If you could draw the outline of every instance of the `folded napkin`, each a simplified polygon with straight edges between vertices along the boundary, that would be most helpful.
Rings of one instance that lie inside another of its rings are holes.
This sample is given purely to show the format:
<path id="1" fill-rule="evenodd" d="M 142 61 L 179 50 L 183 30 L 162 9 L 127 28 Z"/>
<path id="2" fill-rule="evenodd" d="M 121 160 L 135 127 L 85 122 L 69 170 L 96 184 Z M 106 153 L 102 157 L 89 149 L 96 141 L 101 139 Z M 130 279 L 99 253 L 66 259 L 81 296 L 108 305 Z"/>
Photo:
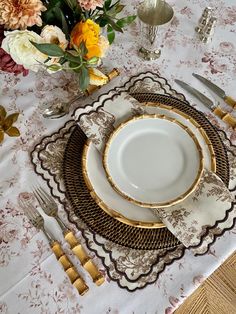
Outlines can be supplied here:
<path id="1" fill-rule="evenodd" d="M 233 197 L 225 185 L 217 175 L 211 171 L 204 169 L 200 182 L 194 192 L 179 204 L 166 208 L 153 209 L 157 216 L 164 222 L 167 227 L 183 244 L 186 248 L 190 248 L 194 254 L 202 254 L 206 253 L 210 245 L 214 242 L 215 238 L 220 235 L 231 226 L 236 216 L 236 210 L 234 207 Z M 112 91 L 108 94 L 100 96 L 98 100 L 91 105 L 76 110 L 74 116 L 80 127 L 91 140 L 99 151 L 103 152 L 104 146 L 111 132 L 122 122 L 136 115 L 145 114 L 146 110 L 141 106 L 139 102 L 125 92 L 121 91 L 118 95 Z"/>
<path id="2" fill-rule="evenodd" d="M 109 97 L 106 95 L 99 97 L 99 101 L 95 102 L 92 106 L 86 106 L 85 108 L 81 108 L 77 109 L 75 113 L 75 117 L 80 127 L 87 136 L 93 143 L 100 152 L 102 152 L 105 144 L 110 134 L 114 129 L 118 125 L 122 122 L 129 119 L 136 115 L 140 115 L 145 113 L 145 109 L 141 107 L 139 102 L 125 92 L 120 92 L 118 96 L 117 93 L 110 92 Z"/>
<path id="3" fill-rule="evenodd" d="M 154 209 L 154 211 L 161 219 L 170 231 L 183 243 L 185 247 L 193 249 L 194 254 L 204 254 L 208 248 L 208 244 L 207 237 L 204 241 L 204 239 L 209 233 L 212 228 L 216 227 L 218 223 L 223 222 L 227 228 L 227 215 L 234 205 L 234 200 L 233 196 L 219 177 L 211 171 L 204 169 L 200 182 L 196 189 L 192 194 L 179 204 L 166 208 L 162 208 Z M 221 228 L 223 230 L 222 225 Z"/>

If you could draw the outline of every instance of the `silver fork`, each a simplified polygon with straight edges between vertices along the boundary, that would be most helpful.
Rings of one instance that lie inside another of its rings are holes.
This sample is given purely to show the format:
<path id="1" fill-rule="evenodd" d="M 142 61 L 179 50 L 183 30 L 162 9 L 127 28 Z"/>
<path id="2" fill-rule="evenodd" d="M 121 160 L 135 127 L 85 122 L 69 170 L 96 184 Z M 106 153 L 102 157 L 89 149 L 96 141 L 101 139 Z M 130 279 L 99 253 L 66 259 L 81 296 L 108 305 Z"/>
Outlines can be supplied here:
<path id="1" fill-rule="evenodd" d="M 53 237 L 45 230 L 44 223 L 44 219 L 42 215 L 38 212 L 28 200 L 20 200 L 20 205 L 26 215 L 34 227 L 38 229 L 43 231 L 48 240 L 52 250 L 54 253 L 57 259 L 61 264 L 69 278 L 71 282 L 76 288 L 81 295 L 85 294 L 88 290 L 89 288 L 81 277 L 72 263 L 66 255 L 63 250 L 59 242 L 53 239 Z"/>
<path id="2" fill-rule="evenodd" d="M 25 214 L 28 218 L 34 227 L 39 230 L 42 230 L 45 235 L 47 238 L 50 244 L 53 243 L 53 239 L 45 229 L 44 224 L 44 219 L 40 213 L 33 207 L 31 203 L 30 203 L 26 200 L 20 200 L 19 202 L 21 206 L 21 207 L 24 211 Z"/>
<path id="3" fill-rule="evenodd" d="M 102 284 L 105 280 L 103 276 L 100 272 L 97 267 L 93 262 L 84 249 L 81 244 L 75 236 L 72 230 L 68 229 L 58 215 L 58 208 L 57 204 L 51 195 L 50 195 L 41 187 L 34 187 L 33 192 L 34 195 L 38 201 L 40 205 L 43 210 L 47 215 L 55 218 L 59 224 L 62 230 L 65 239 L 70 246 L 71 250 L 76 256 L 79 260 L 81 264 L 87 271 L 89 273 L 93 280 L 98 286 Z"/>
<path id="4" fill-rule="evenodd" d="M 51 195 L 50 195 L 41 187 L 34 187 L 33 189 L 33 193 L 35 197 L 39 203 L 46 215 L 53 217 L 56 219 L 63 232 L 64 233 L 68 231 L 68 229 L 64 223 L 60 218 L 58 215 L 58 208 L 57 204 Z"/>

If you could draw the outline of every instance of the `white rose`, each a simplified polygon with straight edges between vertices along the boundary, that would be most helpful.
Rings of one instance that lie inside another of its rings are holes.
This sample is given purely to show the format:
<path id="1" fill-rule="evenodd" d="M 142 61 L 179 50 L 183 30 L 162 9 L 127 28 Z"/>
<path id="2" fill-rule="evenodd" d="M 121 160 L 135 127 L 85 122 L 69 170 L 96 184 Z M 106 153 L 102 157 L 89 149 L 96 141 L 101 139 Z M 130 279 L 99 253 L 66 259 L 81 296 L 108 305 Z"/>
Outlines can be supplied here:
<path id="1" fill-rule="evenodd" d="M 68 41 L 66 39 L 65 35 L 59 27 L 50 25 L 46 25 L 42 30 L 41 34 L 40 35 L 45 41 L 46 43 L 57 44 L 60 48 L 64 50 L 66 49 L 68 45 Z"/>
<path id="2" fill-rule="evenodd" d="M 42 66 L 40 63 L 43 63 L 47 58 L 47 56 L 39 51 L 39 50 L 32 45 L 30 41 L 38 43 L 45 43 L 44 39 L 36 33 L 32 31 L 25 30 L 23 31 L 16 30 L 14 31 L 7 31 L 4 33 L 6 37 L 2 40 L 2 47 L 6 52 L 10 54 L 12 58 L 17 64 L 22 65 L 27 69 L 37 72 Z"/>

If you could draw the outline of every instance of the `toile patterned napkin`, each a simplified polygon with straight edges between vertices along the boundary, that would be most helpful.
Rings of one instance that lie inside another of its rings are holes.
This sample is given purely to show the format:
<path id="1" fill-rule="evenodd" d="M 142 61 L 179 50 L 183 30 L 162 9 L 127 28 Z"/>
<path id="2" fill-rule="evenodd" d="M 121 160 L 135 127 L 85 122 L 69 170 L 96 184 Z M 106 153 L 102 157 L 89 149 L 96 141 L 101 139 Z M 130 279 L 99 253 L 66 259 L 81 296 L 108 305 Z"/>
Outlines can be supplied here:
<path id="1" fill-rule="evenodd" d="M 208 240 L 203 238 L 208 234 L 209 229 L 221 222 L 225 222 L 223 227 L 227 227 L 227 212 L 232 208 L 234 199 L 232 194 L 218 176 L 211 171 L 204 169 L 200 182 L 194 192 L 179 204 L 166 208 L 162 208 L 154 209 L 154 212 L 158 215 L 168 228 L 181 242 L 185 247 L 193 249 L 193 254 L 205 253 L 208 248 Z"/>
<path id="2" fill-rule="evenodd" d="M 89 110 L 89 115 L 88 112 L 88 107 L 82 108 L 84 109 L 79 108 L 75 113 L 75 117 L 77 121 L 79 126 L 87 136 L 87 137 L 91 139 L 93 143 L 100 152 L 102 152 L 105 144 L 110 134 L 114 129 L 117 126 L 122 122 L 136 115 L 140 115 L 145 113 L 145 109 L 141 107 L 139 102 L 124 91 L 118 94 L 117 93 L 109 93 L 109 98 L 105 97 L 102 95 L 96 103 Z"/>
<path id="3" fill-rule="evenodd" d="M 167 227 L 181 242 L 186 248 L 190 248 L 194 254 L 203 254 L 207 252 L 210 243 L 212 243 L 214 237 L 209 236 L 211 229 L 217 226 L 218 223 L 222 223 L 220 229 L 224 230 L 227 226 L 227 212 L 233 207 L 233 197 L 225 185 L 215 173 L 204 169 L 200 182 L 194 193 L 193 193 L 184 201 L 168 208 L 154 210 L 158 217 L 165 223 Z M 79 108 L 75 111 L 74 116 L 79 126 L 93 143 L 101 153 L 110 133 L 122 122 L 136 115 L 145 114 L 145 108 L 141 106 L 139 102 L 128 94 L 127 92 L 122 89 L 118 91 L 112 91 L 107 94 L 100 96 L 98 100 L 84 108 Z"/>

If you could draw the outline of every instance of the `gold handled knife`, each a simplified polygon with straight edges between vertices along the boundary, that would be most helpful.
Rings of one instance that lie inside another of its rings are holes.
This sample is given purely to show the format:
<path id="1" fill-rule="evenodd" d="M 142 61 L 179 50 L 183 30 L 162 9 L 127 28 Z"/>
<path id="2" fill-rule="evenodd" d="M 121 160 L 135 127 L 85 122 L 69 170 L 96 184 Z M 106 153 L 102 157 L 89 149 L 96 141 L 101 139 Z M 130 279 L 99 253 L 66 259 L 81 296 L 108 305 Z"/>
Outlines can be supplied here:
<path id="1" fill-rule="evenodd" d="M 198 74 L 192 73 L 193 76 L 199 80 L 211 90 L 221 98 L 230 106 L 235 109 L 236 109 L 236 100 L 235 100 L 231 97 L 226 95 L 225 91 L 219 87 L 209 80 L 205 78 Z"/>
<path id="2" fill-rule="evenodd" d="M 233 116 L 226 112 L 222 110 L 219 106 L 215 106 L 212 100 L 207 97 L 196 89 L 184 82 L 176 79 L 175 82 L 179 85 L 184 89 L 194 96 L 199 100 L 207 107 L 217 116 L 227 124 L 231 126 L 235 131 L 236 128 L 236 120 Z"/>

